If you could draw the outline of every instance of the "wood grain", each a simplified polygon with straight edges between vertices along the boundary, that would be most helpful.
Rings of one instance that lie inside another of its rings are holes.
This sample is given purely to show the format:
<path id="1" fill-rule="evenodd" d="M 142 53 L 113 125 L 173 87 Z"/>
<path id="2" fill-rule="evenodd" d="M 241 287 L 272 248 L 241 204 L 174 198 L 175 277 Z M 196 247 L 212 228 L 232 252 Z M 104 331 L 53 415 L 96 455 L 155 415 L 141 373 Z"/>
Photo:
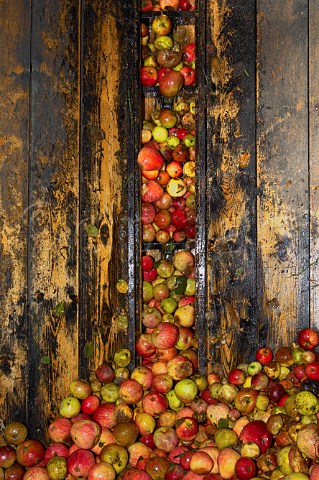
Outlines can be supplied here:
<path id="1" fill-rule="evenodd" d="M 209 295 L 207 317 L 212 365 L 222 373 L 226 372 L 234 365 L 251 354 L 253 345 L 247 343 L 247 334 L 251 338 L 256 338 L 256 293 L 255 289 L 256 265 L 255 232 L 256 222 L 255 199 L 255 121 L 254 117 L 255 99 L 255 20 L 254 1 L 240 5 L 235 1 L 211 0 L 208 13 L 207 54 L 208 76 L 211 80 L 207 86 L 207 179 L 208 211 L 207 215 L 208 247 L 208 271 L 207 278 Z"/>
<path id="2" fill-rule="evenodd" d="M 278 345 L 289 344 L 295 337 L 296 331 L 309 323 L 309 220 L 308 147 L 308 110 L 307 106 L 308 72 L 308 16 L 307 1 L 293 1 L 289 0 L 278 3 L 259 0 L 258 5 L 257 106 L 257 149 L 258 153 L 257 170 L 259 194 L 257 207 L 258 211 L 257 237 L 259 267 L 257 281 L 261 316 L 260 321 L 260 341 L 266 343 L 270 341 L 274 348 Z"/>
<path id="3" fill-rule="evenodd" d="M 28 421 L 33 434 L 41 437 L 46 434 L 45 426 L 57 413 L 60 400 L 69 393 L 69 382 L 78 376 L 78 320 L 77 316 L 78 254 L 77 230 L 78 226 L 79 179 L 79 16 L 79 1 L 73 0 L 52 2 L 40 0 L 32 2 L 32 18 L 31 58 L 32 66 L 31 89 L 31 122 L 30 195 L 30 204 L 28 265 L 29 273 L 28 287 L 30 309 L 28 371 L 29 388 L 28 393 Z"/>
<path id="4" fill-rule="evenodd" d="M 27 308 L 27 225 L 29 212 L 28 207 L 28 156 L 29 120 L 30 34 L 30 18 L 29 2 L 19 0 L 14 3 L 6 1 L 0 2 L 0 48 L 1 52 L 0 73 L 0 103 L 1 107 L 0 124 L 0 308 L 1 312 L 0 325 L 0 427 L 14 418 L 26 421 L 26 405 L 27 385 L 26 376 L 28 341 L 27 336 L 28 327 Z"/>
<path id="5" fill-rule="evenodd" d="M 318 162 L 319 154 L 319 87 L 318 83 L 319 73 L 319 68 L 317 60 L 319 53 L 318 31 L 319 15 L 318 4 L 316 0 L 309 1 L 309 108 L 309 183 L 310 191 L 309 195 L 310 201 L 310 279 L 310 324 L 317 329 L 319 328 L 319 321 L 318 317 L 319 305 L 319 243 L 318 239 L 319 229 L 318 218 L 319 220 L 319 166 Z"/>

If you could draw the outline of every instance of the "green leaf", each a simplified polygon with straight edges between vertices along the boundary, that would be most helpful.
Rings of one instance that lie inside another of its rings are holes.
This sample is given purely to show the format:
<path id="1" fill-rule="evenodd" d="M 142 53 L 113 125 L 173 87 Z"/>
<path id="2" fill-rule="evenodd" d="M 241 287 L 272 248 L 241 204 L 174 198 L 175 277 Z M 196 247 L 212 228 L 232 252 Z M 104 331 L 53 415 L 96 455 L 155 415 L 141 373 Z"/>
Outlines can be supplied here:
<path id="1" fill-rule="evenodd" d="M 217 424 L 218 429 L 226 428 L 226 429 L 230 427 L 229 420 L 230 419 L 224 418 L 220 418 L 218 422 L 218 426 Z"/>
<path id="2" fill-rule="evenodd" d="M 182 276 L 177 276 L 176 279 L 176 287 L 174 291 L 176 295 L 183 295 L 186 289 L 187 284 L 187 280 L 186 277 Z"/>
<path id="3" fill-rule="evenodd" d="M 84 349 L 84 356 L 87 358 L 91 358 L 93 356 L 94 350 L 94 346 L 93 342 L 89 341 L 87 342 L 86 343 Z"/>
<path id="4" fill-rule="evenodd" d="M 55 308 L 56 314 L 59 316 L 63 315 L 65 312 L 65 307 L 63 302 L 60 302 Z"/>
<path id="5" fill-rule="evenodd" d="M 48 356 L 43 356 L 41 362 L 42 360 L 42 363 L 46 365 L 50 364 L 50 357 Z"/>
<path id="6" fill-rule="evenodd" d="M 89 237 L 95 237 L 95 238 L 99 236 L 99 231 L 97 227 L 93 225 L 86 225 L 85 229 Z"/>

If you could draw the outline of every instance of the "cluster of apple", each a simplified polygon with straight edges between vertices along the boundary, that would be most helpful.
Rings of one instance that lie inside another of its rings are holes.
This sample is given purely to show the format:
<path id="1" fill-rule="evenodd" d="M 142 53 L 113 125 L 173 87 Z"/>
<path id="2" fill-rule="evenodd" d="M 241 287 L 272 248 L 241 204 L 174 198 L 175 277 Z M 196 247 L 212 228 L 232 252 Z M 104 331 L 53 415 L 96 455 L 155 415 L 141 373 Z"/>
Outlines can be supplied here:
<path id="1" fill-rule="evenodd" d="M 173 26 L 171 18 L 167 15 L 163 13 L 153 19 L 150 28 L 144 23 L 141 23 L 140 30 L 142 49 L 141 53 L 142 63 L 140 71 L 140 77 L 142 85 L 146 87 L 152 87 L 158 85 L 160 94 L 168 98 L 174 97 L 179 93 L 183 86 L 191 86 L 195 84 L 195 42 L 190 42 L 183 46 L 173 38 L 172 33 Z"/>
<path id="2" fill-rule="evenodd" d="M 173 108 L 163 108 L 162 110 L 153 112 L 152 118 L 144 122 L 142 132 L 142 147 L 139 152 L 137 160 L 142 176 L 142 182 L 141 195 L 142 199 L 141 218 L 143 231 L 142 235 L 144 243 L 156 241 L 162 244 L 172 241 L 178 243 L 195 238 L 195 117 L 194 113 L 195 107 L 194 102 L 181 101 L 175 103 Z"/>
<path id="3" fill-rule="evenodd" d="M 195 0 L 141 0 L 141 10 L 144 11 L 195 11 Z"/>
<path id="4" fill-rule="evenodd" d="M 259 348 L 254 359 L 231 370 L 227 378 L 221 379 L 217 373 L 202 375 L 197 372 L 197 358 L 176 352 L 172 356 L 172 345 L 176 346 L 177 334 L 174 327 L 166 332 L 147 326 L 154 350 L 144 349 L 140 351 L 143 362 L 130 373 L 131 352 L 125 348 L 116 352 L 112 364 L 105 362 L 96 369 L 91 381 L 80 379 L 71 382 L 69 395 L 60 404 L 60 416 L 51 422 L 48 429 L 50 444 L 46 447 L 37 440 L 27 439 L 28 432 L 25 426 L 15 421 L 7 425 L 3 433 L 4 442 L 0 447 L 0 480 L 76 480 L 84 477 L 90 480 L 249 480 L 255 479 L 286 480 L 319 480 L 319 430 L 318 426 L 319 406 L 319 356 L 316 348 L 319 343 L 319 336 L 315 330 L 307 328 L 299 332 L 297 342 L 290 347 L 281 347 L 274 353 L 267 347 Z M 163 350 L 166 346 L 167 352 L 157 358 L 153 351 Z M 162 320 L 159 325 L 176 326 L 173 322 Z"/>

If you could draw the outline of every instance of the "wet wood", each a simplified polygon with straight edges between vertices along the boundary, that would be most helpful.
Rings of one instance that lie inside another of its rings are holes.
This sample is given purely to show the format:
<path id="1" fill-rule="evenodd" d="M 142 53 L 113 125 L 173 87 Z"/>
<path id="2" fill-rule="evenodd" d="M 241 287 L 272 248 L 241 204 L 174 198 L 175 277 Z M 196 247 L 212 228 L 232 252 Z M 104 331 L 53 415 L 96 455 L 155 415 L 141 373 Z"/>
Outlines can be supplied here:
<path id="1" fill-rule="evenodd" d="M 88 375 L 89 370 L 93 370 L 105 359 L 110 361 L 115 350 L 125 346 L 128 316 L 127 307 L 127 295 L 119 293 L 115 286 L 120 279 L 128 282 L 127 239 L 127 225 L 128 219 L 126 190 L 133 176 L 127 170 L 126 144 L 128 108 L 127 97 L 128 93 L 127 84 L 121 65 L 125 56 L 125 19 L 121 6 L 112 1 L 102 2 L 84 2 L 83 24 L 84 28 L 81 55 L 83 59 L 82 121 L 83 131 L 81 139 L 81 167 L 82 177 L 81 186 L 80 223 L 80 326 L 81 348 L 79 360 L 81 376 Z M 85 347 L 91 345 L 93 349 L 90 355 L 83 355 Z"/>
<path id="2" fill-rule="evenodd" d="M 21 0 L 14 3 L 6 1 L 0 2 L 0 48 L 1 52 L 0 75 L 0 101 L 1 105 L 0 128 L 0 307 L 1 311 L 0 334 L 0 428 L 4 421 L 15 418 L 26 421 L 26 410 L 27 380 L 26 376 L 28 343 L 27 338 L 28 330 L 27 305 L 27 225 L 29 213 L 28 204 L 28 166 L 29 98 L 29 75 L 30 15 L 29 2 Z"/>
<path id="3" fill-rule="evenodd" d="M 318 317 L 319 305 L 319 243 L 318 239 L 319 227 L 318 223 L 319 213 L 319 167 L 318 163 L 319 153 L 319 87 L 318 83 L 319 73 L 319 66 L 317 60 L 319 53 L 318 30 L 319 14 L 318 5 L 316 0 L 309 1 L 309 107 L 309 185 L 310 189 L 309 193 L 310 205 L 310 268 L 309 272 L 310 284 L 310 324 L 317 329 L 319 328 L 319 321 Z"/>
<path id="4" fill-rule="evenodd" d="M 79 341 L 77 305 L 78 301 L 78 247 L 79 153 L 79 24 L 80 13 L 78 0 L 50 2 L 41 0 L 32 2 L 32 14 L 33 18 L 31 44 L 32 75 L 31 80 L 31 154 L 29 170 L 30 182 L 30 204 L 28 266 L 29 301 L 28 420 L 32 434 L 40 437 L 46 433 L 45 425 L 56 416 L 61 399 L 68 394 L 70 381 L 78 376 L 78 361 Z"/>
<path id="5" fill-rule="evenodd" d="M 256 265 L 255 234 L 256 222 L 255 199 L 255 121 L 254 117 L 255 99 L 255 19 L 254 2 L 246 2 L 240 5 L 235 1 L 211 0 L 208 13 L 207 64 L 209 82 L 207 86 L 207 182 L 208 208 L 207 218 L 208 250 L 208 295 L 207 322 L 209 330 L 209 344 L 210 358 L 214 369 L 225 372 L 251 354 L 256 342 L 247 343 L 247 337 L 256 339 Z"/>
<path id="6" fill-rule="evenodd" d="M 275 347 L 283 344 L 287 345 L 295 338 L 297 330 L 309 323 L 309 210 L 308 157 L 308 56 L 307 46 L 308 38 L 308 2 L 287 0 L 279 3 L 260 0 L 258 4 L 257 103 L 257 153 L 258 219 L 257 228 L 258 272 L 257 280 L 260 317 L 260 342 L 270 343 Z"/>

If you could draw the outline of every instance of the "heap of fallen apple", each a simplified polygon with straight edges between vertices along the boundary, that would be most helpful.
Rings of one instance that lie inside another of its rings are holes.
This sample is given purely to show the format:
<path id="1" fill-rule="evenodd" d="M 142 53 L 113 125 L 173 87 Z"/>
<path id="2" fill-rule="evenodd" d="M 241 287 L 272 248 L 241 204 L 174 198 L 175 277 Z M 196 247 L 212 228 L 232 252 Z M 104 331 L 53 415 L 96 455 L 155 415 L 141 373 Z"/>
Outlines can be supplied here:
<path id="1" fill-rule="evenodd" d="M 319 367 L 317 347 L 319 340 L 317 332 L 309 328 L 300 331 L 295 345 L 278 349 L 274 354 L 266 347 L 258 349 L 254 359 L 233 369 L 226 378 L 221 379 L 216 373 L 202 375 L 198 373 L 193 339 L 180 341 L 179 333 L 181 328 L 179 315 L 169 320 L 161 314 L 159 323 L 154 312 L 145 312 L 146 323 L 151 325 L 137 343 L 142 362 L 130 374 L 128 367 L 131 359 L 130 351 L 123 349 L 116 352 L 112 364 L 105 362 L 97 368 L 91 381 L 80 379 L 71 382 L 69 396 L 63 399 L 60 405 L 60 416 L 51 423 L 48 430 L 50 444 L 45 446 L 37 440 L 27 439 L 27 428 L 18 422 L 9 423 L 3 432 L 4 442 L 0 449 L 0 479 L 67 480 L 82 478 L 113 480 L 117 479 L 162 480 L 248 480 L 255 478 L 317 480 L 319 473 L 318 455 Z"/>

